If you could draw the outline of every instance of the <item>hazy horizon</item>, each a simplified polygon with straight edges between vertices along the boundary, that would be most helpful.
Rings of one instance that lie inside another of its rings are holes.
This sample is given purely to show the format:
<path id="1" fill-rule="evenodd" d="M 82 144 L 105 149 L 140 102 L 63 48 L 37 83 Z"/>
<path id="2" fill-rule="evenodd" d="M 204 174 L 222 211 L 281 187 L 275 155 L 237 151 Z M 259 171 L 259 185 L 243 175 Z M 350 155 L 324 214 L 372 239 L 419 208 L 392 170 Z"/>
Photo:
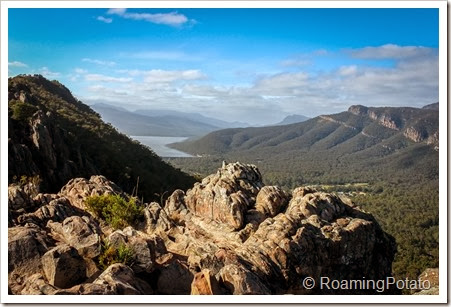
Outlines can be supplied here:
<path id="1" fill-rule="evenodd" d="M 312 117 L 344 111 L 351 105 L 360 104 L 368 106 L 404 106 L 421 107 L 438 101 L 438 9 L 132 9 L 106 9 L 9 9 L 8 75 L 27 74 L 41 74 L 50 79 L 57 79 L 68 87 L 77 98 L 87 104 L 105 103 L 132 111 L 138 109 L 159 109 L 196 113 L 230 122 L 238 121 L 259 125 L 279 122 L 288 115 L 296 114 Z"/>

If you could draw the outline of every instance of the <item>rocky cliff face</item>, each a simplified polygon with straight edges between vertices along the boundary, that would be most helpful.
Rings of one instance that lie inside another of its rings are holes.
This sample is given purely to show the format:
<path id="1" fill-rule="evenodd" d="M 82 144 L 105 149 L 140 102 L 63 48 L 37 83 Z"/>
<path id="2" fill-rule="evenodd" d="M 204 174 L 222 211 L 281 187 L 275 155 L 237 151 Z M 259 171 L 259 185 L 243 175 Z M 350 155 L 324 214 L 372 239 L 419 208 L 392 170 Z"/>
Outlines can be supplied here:
<path id="1" fill-rule="evenodd" d="M 377 122 L 383 126 L 389 128 L 389 129 L 398 130 L 400 129 L 400 125 L 399 120 L 394 118 L 391 116 L 387 114 L 378 112 L 379 111 L 374 108 L 369 108 L 364 106 L 358 105 L 353 106 L 349 107 L 348 112 L 361 116 L 367 116 L 373 120 Z"/>
<path id="2" fill-rule="evenodd" d="M 14 186 L 9 187 L 9 208 L 10 216 L 8 233 L 9 277 L 9 292 L 15 294 L 282 294 L 292 293 L 296 294 L 373 293 L 369 291 L 342 292 L 335 290 L 306 289 L 302 283 L 304 278 L 311 277 L 318 283 L 321 276 L 333 279 L 382 279 L 391 275 L 391 266 L 396 248 L 392 237 L 384 233 L 372 216 L 353 205 L 350 201 L 306 187 L 300 187 L 289 193 L 275 186 L 264 186 L 260 172 L 255 166 L 238 163 L 223 165 L 218 171 L 187 191 L 177 190 L 168 198 L 163 206 L 157 203 L 143 204 L 143 216 L 135 225 L 121 230 L 114 230 L 102 220 L 93 216 L 85 210 L 86 198 L 93 195 L 120 194 L 127 198 L 118 186 L 102 176 L 93 176 L 89 180 L 80 178 L 72 180 L 56 194 L 30 194 L 29 190 Z M 133 251 L 131 262 L 113 264 L 103 269 L 98 260 L 106 239 L 112 247 L 126 246 Z"/>
<path id="3" fill-rule="evenodd" d="M 14 181 L 13 177 L 28 176 L 32 176 L 39 175 L 45 183 L 44 188 L 59 186 L 61 182 L 66 182 L 70 179 L 75 177 L 98 173 L 99 171 L 81 147 L 74 144 L 68 132 L 55 125 L 56 117 L 49 111 L 45 113 L 39 109 L 30 119 L 25 129 L 20 129 L 20 123 L 10 120 L 8 147 L 8 164 L 10 181 Z M 75 145 L 69 148 L 69 144 Z"/>
<path id="4" fill-rule="evenodd" d="M 434 145 L 438 150 L 438 103 L 420 109 L 412 108 L 370 108 L 360 105 L 352 105 L 347 111 L 358 116 L 367 116 L 379 124 L 387 128 L 398 131 L 401 131 L 404 136 L 416 143 L 425 142 L 430 145 Z"/>

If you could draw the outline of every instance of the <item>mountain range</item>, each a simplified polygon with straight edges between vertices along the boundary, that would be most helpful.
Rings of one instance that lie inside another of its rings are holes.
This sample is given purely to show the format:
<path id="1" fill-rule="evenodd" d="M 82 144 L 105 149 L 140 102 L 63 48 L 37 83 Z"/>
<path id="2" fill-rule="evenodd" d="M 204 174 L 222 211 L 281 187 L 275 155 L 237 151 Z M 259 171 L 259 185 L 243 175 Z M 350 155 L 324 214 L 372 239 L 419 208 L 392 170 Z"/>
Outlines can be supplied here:
<path id="1" fill-rule="evenodd" d="M 170 145 L 176 149 L 207 158 L 200 162 L 190 162 L 192 172 L 195 168 L 208 170 L 208 160 L 214 160 L 214 157 L 229 160 L 239 159 L 251 163 L 262 163 L 264 170 L 274 173 L 276 177 L 291 177 L 298 184 L 305 181 L 309 182 L 340 181 L 339 178 L 353 178 L 372 177 L 361 171 L 366 169 L 387 178 L 387 174 L 399 169 L 399 174 L 408 170 L 414 172 L 420 166 L 429 169 L 432 177 L 438 177 L 438 156 L 439 140 L 437 103 L 424 108 L 396 107 L 373 108 L 358 105 L 349 107 L 348 111 L 336 114 L 319 116 L 300 123 L 278 126 L 227 129 L 213 132 L 197 140 L 190 140 Z M 388 166 L 393 168 L 388 172 L 384 169 Z M 181 160 L 179 166 L 186 166 Z"/>
<path id="2" fill-rule="evenodd" d="M 293 114 L 294 115 L 289 115 L 286 117 L 280 122 L 274 125 L 285 125 L 297 123 L 303 122 L 309 119 L 311 119 L 310 118 L 303 115 Z"/>
<path id="3" fill-rule="evenodd" d="M 433 104 L 423 109 L 405 107 L 405 108 L 370 108 L 358 105 L 350 107 L 347 112 L 329 115 L 322 115 L 304 122 L 281 126 L 267 127 L 229 129 L 213 132 L 198 140 L 179 143 L 172 147 L 196 154 L 212 154 L 257 149 L 275 148 L 279 151 L 285 151 L 294 149 L 301 150 L 327 150 L 342 151 L 350 153 L 370 149 L 374 146 L 384 148 L 388 151 L 392 150 L 394 144 L 399 140 L 406 139 L 414 142 L 431 145 L 435 148 L 438 146 L 438 113 Z"/>
<path id="4" fill-rule="evenodd" d="M 128 135 L 147 136 L 157 136 L 186 137 L 201 136 L 210 132 L 226 128 L 239 127 L 246 127 L 250 124 L 239 122 L 228 122 L 194 113 L 180 112 L 181 111 L 143 109 L 132 112 L 122 108 L 101 103 L 90 106 L 100 114 L 103 120 L 110 123 L 120 131 Z"/>

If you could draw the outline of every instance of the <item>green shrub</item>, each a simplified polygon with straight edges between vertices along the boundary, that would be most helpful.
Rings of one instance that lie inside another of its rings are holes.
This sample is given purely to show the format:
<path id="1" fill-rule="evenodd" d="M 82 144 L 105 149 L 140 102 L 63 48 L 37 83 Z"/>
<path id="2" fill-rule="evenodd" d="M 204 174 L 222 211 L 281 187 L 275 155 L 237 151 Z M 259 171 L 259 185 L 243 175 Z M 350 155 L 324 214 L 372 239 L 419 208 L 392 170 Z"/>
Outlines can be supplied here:
<path id="1" fill-rule="evenodd" d="M 103 240 L 101 252 L 98 259 L 99 268 L 104 270 L 114 263 L 121 263 L 126 265 L 130 265 L 132 263 L 134 256 L 133 250 L 126 245 L 121 243 L 118 247 L 113 246 L 108 240 Z"/>
<path id="2" fill-rule="evenodd" d="M 134 225 L 143 215 L 143 207 L 136 203 L 136 198 L 132 197 L 127 201 L 119 195 L 102 195 L 100 196 L 92 196 L 87 198 L 86 203 L 87 209 L 96 216 L 103 219 L 115 229 L 122 229 L 130 225 Z"/>
<path id="3" fill-rule="evenodd" d="M 28 121 L 32 116 L 38 109 L 37 107 L 29 103 L 25 102 L 16 101 L 15 103 L 10 104 L 10 107 L 12 111 L 12 118 L 19 121 Z"/>

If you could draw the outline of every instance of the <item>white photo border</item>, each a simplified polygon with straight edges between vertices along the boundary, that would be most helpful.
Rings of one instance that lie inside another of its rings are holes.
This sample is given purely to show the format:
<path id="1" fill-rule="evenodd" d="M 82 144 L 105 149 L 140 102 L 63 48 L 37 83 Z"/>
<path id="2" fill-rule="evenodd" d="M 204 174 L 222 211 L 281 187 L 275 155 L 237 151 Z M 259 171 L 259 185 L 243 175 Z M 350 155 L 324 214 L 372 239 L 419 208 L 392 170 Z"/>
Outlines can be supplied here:
<path id="1" fill-rule="evenodd" d="M 447 222 L 448 212 L 447 206 L 448 168 L 447 160 L 448 154 L 448 141 L 447 69 L 447 2 L 435 0 L 421 1 L 9 1 L 1 1 L 0 13 L 1 31 L 1 104 L 0 113 L 1 141 L 0 145 L 1 157 L 1 185 L 0 189 L 1 203 L 1 303 L 119 303 L 123 304 L 138 303 L 205 303 L 209 304 L 220 303 L 270 303 L 274 304 L 289 303 L 446 303 L 448 294 L 447 267 L 447 235 L 448 226 Z M 428 296 L 396 295 L 269 295 L 231 296 L 145 295 L 123 295 L 101 296 L 97 295 L 79 296 L 50 296 L 12 295 L 8 294 L 8 256 L 7 252 L 8 232 L 7 192 L 8 172 L 8 122 L 7 118 L 8 84 L 8 8 L 110 8 L 140 8 L 435 8 L 439 9 L 439 103 L 440 107 L 439 116 L 439 141 L 440 145 L 439 158 L 440 167 L 439 180 L 439 270 L 440 294 Z"/>

